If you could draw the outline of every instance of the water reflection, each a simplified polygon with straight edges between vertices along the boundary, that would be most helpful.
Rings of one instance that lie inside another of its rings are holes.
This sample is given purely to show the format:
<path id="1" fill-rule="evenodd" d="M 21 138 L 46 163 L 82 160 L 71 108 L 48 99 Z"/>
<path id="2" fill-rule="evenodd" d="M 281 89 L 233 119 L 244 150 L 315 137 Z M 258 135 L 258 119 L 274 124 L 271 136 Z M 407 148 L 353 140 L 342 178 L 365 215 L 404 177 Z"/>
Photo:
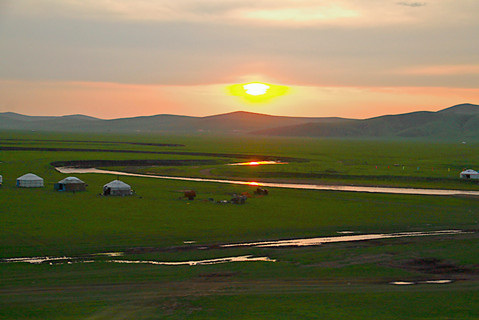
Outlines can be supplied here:
<path id="1" fill-rule="evenodd" d="M 122 256 L 125 254 L 122 252 L 106 252 L 104 253 L 100 253 L 96 254 L 96 255 L 112 257 L 117 257 Z"/>
<path id="2" fill-rule="evenodd" d="M 139 174 L 116 171 L 104 170 L 93 168 L 71 168 L 59 167 L 55 169 L 62 173 L 68 174 L 75 173 L 95 173 L 152 178 L 199 182 L 211 182 L 232 184 L 245 185 L 260 185 L 266 187 L 272 187 L 298 189 L 317 190 L 345 191 L 350 192 L 388 193 L 393 194 L 433 195 L 447 196 L 462 195 L 479 196 L 479 191 L 454 190 L 438 189 L 426 189 L 406 188 L 384 187 L 351 186 L 339 185 L 298 184 L 292 183 L 281 183 L 259 182 L 228 180 L 219 179 L 201 178 L 166 176 Z"/>
<path id="3" fill-rule="evenodd" d="M 399 281 L 393 281 L 395 282 L 391 282 L 388 284 L 397 285 L 412 285 L 416 284 L 415 282 Z"/>
<path id="4" fill-rule="evenodd" d="M 227 165 L 236 166 L 251 166 L 268 165 L 273 165 L 284 164 L 288 164 L 287 162 L 273 161 L 249 161 L 251 162 L 236 163 L 232 163 Z"/>
<path id="5" fill-rule="evenodd" d="M 434 280 L 422 281 L 418 283 L 433 284 L 446 284 L 454 282 L 452 281 L 454 280 L 449 280 L 449 279 L 447 280 Z"/>
<path id="6" fill-rule="evenodd" d="M 32 257 L 12 258 L 4 259 L 0 260 L 1 262 L 12 263 L 17 263 L 21 262 L 33 264 L 40 264 L 45 262 L 49 262 L 64 261 L 72 259 L 72 258 L 64 256 L 62 257 L 50 257 L 46 256 L 44 257 Z"/>
<path id="7" fill-rule="evenodd" d="M 455 281 L 450 279 L 446 279 L 444 280 L 435 280 L 417 281 L 416 282 L 410 281 L 394 281 L 389 283 L 389 284 L 394 285 L 407 285 L 426 284 L 449 284 L 454 282 Z"/>
<path id="8" fill-rule="evenodd" d="M 131 264 L 148 264 L 157 265 L 176 266 L 187 265 L 191 266 L 200 265 L 206 265 L 227 263 L 236 262 L 251 262 L 255 261 L 272 262 L 276 262 L 275 258 L 274 260 L 267 257 L 254 257 L 250 255 L 245 256 L 231 257 L 214 259 L 194 261 L 174 262 L 147 261 L 143 260 L 109 260 L 105 262 Z"/>
<path id="9" fill-rule="evenodd" d="M 326 243 L 348 242 L 394 238 L 448 235 L 462 234 L 467 232 L 459 230 L 440 230 L 442 231 L 420 232 L 408 232 L 385 234 L 376 234 L 356 235 L 299 239 L 254 242 L 220 245 L 221 248 L 242 247 L 280 247 L 293 246 L 297 247 L 306 246 L 317 246 Z M 166 265 L 173 266 L 188 265 L 192 266 L 197 265 L 205 265 L 226 263 L 239 262 L 252 262 L 256 261 L 273 262 L 277 260 L 266 257 L 255 257 L 251 255 L 243 255 L 245 256 L 230 257 L 191 261 L 168 262 L 149 260 L 86 260 L 85 256 L 81 257 L 51 257 L 47 256 L 43 257 L 28 257 L 0 259 L 0 263 L 24 263 L 37 264 L 48 263 L 52 265 L 60 264 L 104 262 L 111 263 L 136 264 Z M 124 252 L 106 252 L 89 255 L 89 257 L 102 255 L 109 257 L 116 257 L 123 256 Z M 429 283 L 444 283 L 449 280 L 430 280 L 435 282 L 426 282 Z M 210 249 L 207 247 L 198 247 L 197 250 L 206 249 Z"/>
<path id="10" fill-rule="evenodd" d="M 358 241 L 373 240 L 393 238 L 408 237 L 434 236 L 443 235 L 449 235 L 465 233 L 464 231 L 458 230 L 441 230 L 443 231 L 420 232 L 408 232 L 385 234 L 373 234 L 357 235 L 345 236 L 325 237 L 301 239 L 296 239 L 272 241 L 254 242 L 222 245 L 221 247 L 243 247 L 247 246 L 260 247 L 266 247 L 305 246 L 317 246 L 326 243 L 349 242 Z"/>
<path id="11" fill-rule="evenodd" d="M 255 257 L 251 255 L 244 255 L 246 256 L 229 257 L 212 259 L 191 261 L 168 262 L 149 260 L 84 260 L 78 257 L 65 257 L 67 256 L 59 257 L 29 257 L 15 258 L 1 259 L 0 262 L 5 263 L 23 263 L 38 264 L 47 263 L 50 265 L 60 265 L 65 263 L 69 264 L 76 263 L 87 263 L 100 262 L 109 263 L 132 264 L 148 264 L 155 265 L 176 266 L 187 265 L 191 266 L 200 265 L 207 265 L 240 262 L 255 262 L 259 261 L 266 262 L 276 262 L 276 260 L 265 257 Z M 94 255 L 121 256 L 124 254 L 122 253 L 101 253 Z"/>

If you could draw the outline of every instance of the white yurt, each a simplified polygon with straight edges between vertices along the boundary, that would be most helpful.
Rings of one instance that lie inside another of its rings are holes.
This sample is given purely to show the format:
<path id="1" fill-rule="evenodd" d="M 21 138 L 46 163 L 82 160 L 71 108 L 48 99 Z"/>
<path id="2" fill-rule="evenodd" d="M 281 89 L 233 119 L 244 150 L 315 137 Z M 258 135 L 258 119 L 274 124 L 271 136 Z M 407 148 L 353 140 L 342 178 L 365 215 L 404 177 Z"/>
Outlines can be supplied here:
<path id="1" fill-rule="evenodd" d="M 460 174 L 460 178 L 467 179 L 479 179 L 479 173 L 477 171 L 470 169 L 469 169 L 462 171 Z"/>
<path id="2" fill-rule="evenodd" d="M 54 185 L 54 189 L 58 191 L 73 191 L 71 192 L 80 191 L 84 191 L 86 190 L 86 186 L 85 182 L 76 177 L 71 176 L 61 180 L 57 183 Z"/>
<path id="3" fill-rule="evenodd" d="M 18 178 L 17 177 L 16 183 L 17 187 L 32 188 L 39 187 L 43 187 L 44 185 L 44 180 L 40 177 L 32 173 L 28 173 L 24 175 Z"/>
<path id="4" fill-rule="evenodd" d="M 109 183 L 104 185 L 103 188 L 103 195 L 108 196 L 110 195 L 115 196 L 128 196 L 133 194 L 133 192 L 130 185 L 127 184 L 119 180 L 114 180 Z"/>

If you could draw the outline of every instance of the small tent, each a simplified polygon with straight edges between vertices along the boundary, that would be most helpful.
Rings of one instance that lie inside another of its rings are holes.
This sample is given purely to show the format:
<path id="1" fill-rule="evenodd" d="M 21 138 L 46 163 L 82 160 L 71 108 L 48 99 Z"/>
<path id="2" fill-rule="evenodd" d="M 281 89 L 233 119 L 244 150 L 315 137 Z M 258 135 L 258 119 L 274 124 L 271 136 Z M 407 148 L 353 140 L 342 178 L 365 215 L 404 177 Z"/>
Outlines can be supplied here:
<path id="1" fill-rule="evenodd" d="M 131 187 L 127 184 L 119 180 L 114 180 L 109 183 L 104 185 L 103 188 L 103 195 L 108 196 L 110 195 L 115 196 L 128 196 L 133 194 Z"/>
<path id="2" fill-rule="evenodd" d="M 30 188 L 39 187 L 43 187 L 44 185 L 44 180 L 40 177 L 36 175 L 31 173 L 28 173 L 24 175 L 18 178 L 17 177 L 16 183 L 17 187 Z"/>
<path id="3" fill-rule="evenodd" d="M 479 173 L 477 171 L 470 169 L 469 169 L 462 171 L 460 174 L 460 178 L 467 179 L 479 179 Z"/>
<path id="4" fill-rule="evenodd" d="M 85 182 L 76 177 L 74 177 L 70 176 L 60 181 L 54 185 L 54 189 L 58 191 L 73 191 L 71 192 L 80 191 L 84 191 L 86 190 L 86 186 Z"/>

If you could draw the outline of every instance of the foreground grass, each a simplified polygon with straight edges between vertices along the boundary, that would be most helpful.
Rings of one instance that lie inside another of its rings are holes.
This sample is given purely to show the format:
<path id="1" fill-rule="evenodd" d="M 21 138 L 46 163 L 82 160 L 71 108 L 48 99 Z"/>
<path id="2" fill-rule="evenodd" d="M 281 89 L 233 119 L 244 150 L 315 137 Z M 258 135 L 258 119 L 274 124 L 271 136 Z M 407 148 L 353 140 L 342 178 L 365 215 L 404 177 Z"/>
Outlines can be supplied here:
<path id="1" fill-rule="evenodd" d="M 175 267 L 166 266 L 111 264 L 106 262 L 65 264 L 57 265 L 1 264 L 2 282 L 0 289 L 0 314 L 3 319 L 75 319 L 80 318 L 107 319 L 115 318 L 154 319 L 230 319 L 317 318 L 338 319 L 346 316 L 352 319 L 374 318 L 378 319 L 435 318 L 474 319 L 479 309 L 477 302 L 477 280 L 475 274 L 434 274 L 407 268 L 407 263 L 413 257 L 433 257 L 471 268 L 477 263 L 477 244 L 477 235 L 469 234 L 458 237 L 413 239 L 390 239 L 377 242 L 341 243 L 315 247 L 275 249 L 257 248 L 249 252 L 257 256 L 266 255 L 276 259 L 276 263 L 267 262 Z M 153 252 L 137 255 L 128 255 L 119 259 L 183 260 L 243 254 L 245 249 L 216 250 L 209 251 L 195 250 L 183 252 Z M 457 279 L 455 283 L 442 285 L 422 284 L 407 286 L 392 286 L 389 281 L 411 281 L 441 279 L 445 278 Z"/>
<path id="2" fill-rule="evenodd" d="M 365 292 L 360 288 L 348 288 L 346 292 L 332 292 L 328 290 L 311 293 L 275 293 L 226 295 L 221 296 L 179 297 L 168 298 L 162 297 L 146 297 L 123 301 L 111 301 L 98 302 L 91 298 L 74 302 L 60 301 L 46 303 L 33 300 L 28 304 L 12 303 L 5 309 L 7 316 L 12 316 L 17 319 L 76 319 L 80 318 L 93 319 L 252 319 L 366 319 L 477 319 L 477 308 L 471 307 L 470 302 L 479 299 L 477 289 L 465 287 L 454 290 L 438 290 L 432 291 L 422 288 L 409 291 L 395 290 L 372 292 Z M 448 301 L 439 305 L 437 301 Z"/>
<path id="3" fill-rule="evenodd" d="M 271 189 L 269 196 L 251 198 L 242 206 L 216 204 L 207 199 L 229 199 L 232 193 L 252 192 L 254 187 L 130 177 L 121 177 L 137 191 L 134 197 L 112 198 L 99 196 L 103 185 L 117 177 L 108 175 L 84 174 L 78 176 L 89 184 L 86 192 L 62 193 L 53 191 L 53 184 L 66 176 L 55 171 L 50 162 L 62 160 L 198 159 L 194 156 L 100 152 L 0 151 L 0 172 L 4 177 L 0 198 L 2 229 L 0 236 L 0 258 L 28 256 L 81 256 L 96 263 L 50 264 L 0 263 L 0 319 L 113 319 L 218 319 L 373 318 L 377 319 L 436 318 L 474 319 L 478 313 L 477 295 L 479 252 L 477 237 L 479 206 L 476 198 L 352 193 L 303 190 Z M 437 178 L 446 187 L 462 183 L 451 180 L 449 168 L 470 167 L 479 160 L 479 155 L 460 144 L 426 144 L 422 143 L 277 139 L 245 139 L 212 137 L 106 136 L 70 135 L 64 136 L 23 134 L 16 137 L 27 140 L 9 141 L 9 145 L 73 147 L 157 151 L 165 147 L 87 142 L 92 141 L 115 141 L 181 143 L 184 147 L 167 147 L 175 151 L 262 154 L 303 158 L 309 161 L 282 166 L 246 168 L 242 167 L 168 168 L 172 172 L 194 174 L 209 168 L 213 174 L 250 178 L 273 173 L 281 175 L 334 171 L 341 176 L 388 174 L 392 177 L 409 174 L 395 163 L 436 169 L 413 173 L 426 179 Z M 214 244 L 307 237 L 334 236 L 340 232 L 377 233 L 438 230 L 461 229 L 472 233 L 453 236 L 391 239 L 300 248 L 215 248 Z M 127 251 L 126 255 L 117 259 L 168 261 L 186 261 L 245 255 L 270 258 L 276 261 L 174 267 L 142 264 L 130 265 L 106 262 L 111 258 L 89 255 L 108 251 Z M 45 178 L 46 187 L 41 189 L 16 189 L 15 178 L 27 172 L 33 172 Z M 423 281 L 433 279 L 453 279 L 455 283 L 444 285 L 391 286 L 390 281 Z M 429 259 L 453 267 L 449 271 L 417 268 L 411 262 Z M 196 189 L 198 197 L 194 202 L 180 199 L 182 189 Z M 80 143 L 28 140 L 37 139 L 84 140 Z M 211 250 L 198 250 L 195 246 L 211 246 Z M 166 168 L 156 167 L 147 169 L 161 172 Z M 477 189 L 477 185 L 469 184 L 466 188 Z"/>

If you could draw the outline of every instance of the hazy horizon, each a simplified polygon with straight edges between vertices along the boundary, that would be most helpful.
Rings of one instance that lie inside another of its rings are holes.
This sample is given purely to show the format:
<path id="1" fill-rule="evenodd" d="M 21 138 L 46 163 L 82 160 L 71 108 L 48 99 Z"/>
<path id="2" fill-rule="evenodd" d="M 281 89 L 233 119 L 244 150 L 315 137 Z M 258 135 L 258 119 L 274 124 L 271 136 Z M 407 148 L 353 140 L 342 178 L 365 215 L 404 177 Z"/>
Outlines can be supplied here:
<path id="1" fill-rule="evenodd" d="M 125 118 L 149 117 L 154 116 L 169 115 L 173 116 L 190 117 L 208 117 L 226 114 L 239 113 L 243 112 L 248 113 L 264 115 L 270 116 L 287 117 L 293 117 L 316 118 L 321 118 L 323 117 L 309 116 L 300 116 L 282 115 L 270 114 L 258 112 L 254 112 L 242 110 L 236 110 L 228 112 L 214 114 L 210 114 L 203 116 L 199 116 L 184 114 L 164 113 L 145 115 L 138 115 L 129 117 L 107 118 L 96 117 L 88 114 L 76 113 L 78 114 L 61 114 L 57 115 L 41 114 L 40 115 L 34 114 L 28 114 L 11 111 L 1 111 L 0 113 L 14 113 L 26 116 L 41 117 L 45 116 L 48 117 L 54 117 L 77 116 L 84 116 L 96 118 L 102 120 L 111 120 Z M 406 113 L 426 111 L 435 112 L 457 106 L 471 104 L 469 105 L 479 106 L 478 105 L 465 102 L 449 106 L 445 106 L 436 110 L 414 110 Z M 390 115 L 395 115 L 406 114 L 404 113 L 388 113 L 384 114 L 379 114 L 364 118 L 348 118 L 336 116 L 329 116 L 333 118 L 355 119 L 359 120 L 372 118 Z"/>

